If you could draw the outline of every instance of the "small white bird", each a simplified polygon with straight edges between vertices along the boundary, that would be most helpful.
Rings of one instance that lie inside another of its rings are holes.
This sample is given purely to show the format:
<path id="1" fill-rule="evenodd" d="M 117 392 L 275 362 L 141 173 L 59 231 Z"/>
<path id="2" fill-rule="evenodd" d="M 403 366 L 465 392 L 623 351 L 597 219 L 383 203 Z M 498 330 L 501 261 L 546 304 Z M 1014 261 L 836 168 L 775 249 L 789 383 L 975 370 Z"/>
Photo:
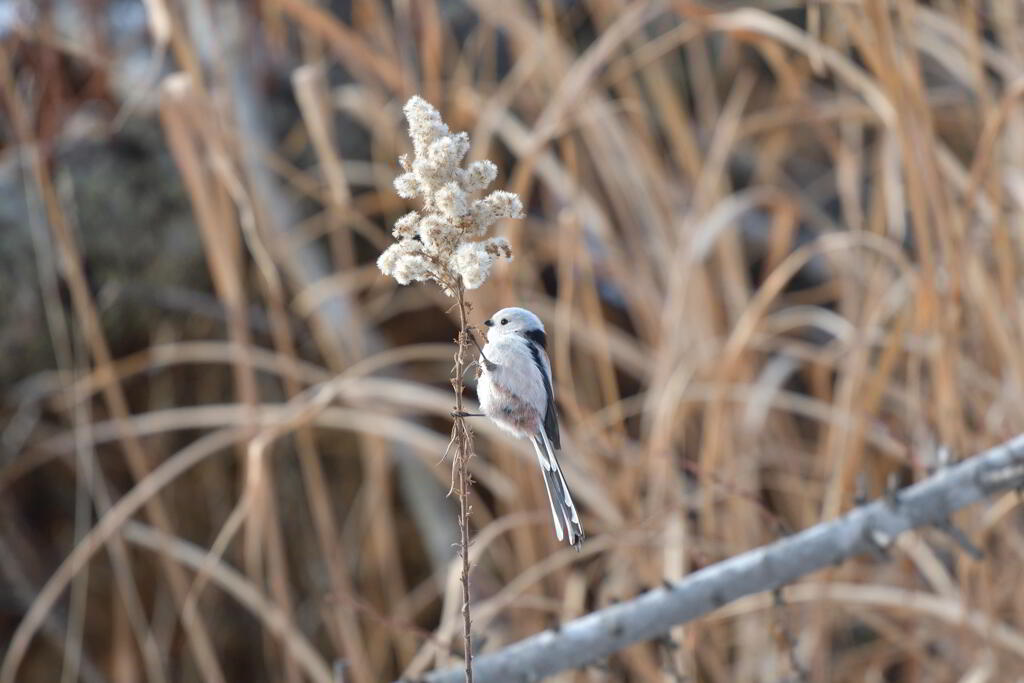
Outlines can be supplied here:
<path id="1" fill-rule="evenodd" d="M 500 427 L 517 437 L 530 439 L 537 454 L 550 504 L 557 538 L 561 541 L 568 535 L 568 542 L 579 551 L 585 536 L 574 504 L 556 456 L 556 449 L 561 449 L 550 364 L 546 351 L 546 336 L 542 322 L 536 315 L 525 309 L 512 307 L 500 310 L 484 323 L 489 327 L 486 344 L 481 351 L 481 371 L 477 391 L 482 412 Z"/>

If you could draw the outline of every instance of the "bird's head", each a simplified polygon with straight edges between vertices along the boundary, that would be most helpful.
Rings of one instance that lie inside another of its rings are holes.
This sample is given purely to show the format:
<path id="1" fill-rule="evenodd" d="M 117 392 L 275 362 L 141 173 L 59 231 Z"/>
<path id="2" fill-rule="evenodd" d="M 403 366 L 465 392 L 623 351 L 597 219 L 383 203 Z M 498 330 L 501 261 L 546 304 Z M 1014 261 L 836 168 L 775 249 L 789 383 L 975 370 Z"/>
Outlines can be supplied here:
<path id="1" fill-rule="evenodd" d="M 489 328 L 487 335 L 489 340 L 512 334 L 519 334 L 535 341 L 544 338 L 544 326 L 540 319 L 533 313 L 525 309 L 516 307 L 510 307 L 499 310 L 483 323 Z M 539 345 L 545 346 L 542 340 Z"/>

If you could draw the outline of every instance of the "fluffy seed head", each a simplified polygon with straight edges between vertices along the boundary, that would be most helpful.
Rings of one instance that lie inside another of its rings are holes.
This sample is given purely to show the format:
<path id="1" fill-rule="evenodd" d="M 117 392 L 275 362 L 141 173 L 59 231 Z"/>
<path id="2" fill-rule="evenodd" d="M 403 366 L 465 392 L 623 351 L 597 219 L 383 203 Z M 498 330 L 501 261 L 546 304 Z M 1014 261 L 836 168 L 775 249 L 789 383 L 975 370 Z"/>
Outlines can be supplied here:
<path id="1" fill-rule="evenodd" d="M 455 254 L 454 265 L 466 289 L 475 289 L 480 287 L 487 279 L 495 259 L 485 248 L 482 242 L 466 242 L 459 246 Z"/>
<path id="2" fill-rule="evenodd" d="M 437 110 L 420 97 L 414 96 L 403 106 L 413 144 L 413 156 L 401 155 L 399 162 L 404 172 L 395 179 L 394 185 L 399 196 L 408 199 L 422 197 L 423 210 L 408 213 L 396 221 L 393 233 L 398 242 L 382 253 L 377 263 L 383 273 L 393 277 L 401 284 L 434 279 L 450 297 L 460 281 L 466 289 L 478 289 L 486 280 L 496 259 L 512 257 L 510 245 L 503 237 L 478 241 L 498 219 L 523 217 L 522 204 L 518 196 L 510 192 L 496 191 L 481 199 L 473 200 L 472 195 L 487 188 L 497 176 L 497 167 L 488 160 L 474 161 L 465 168 L 460 167 L 471 146 L 467 133 L 451 133 Z"/>
<path id="3" fill-rule="evenodd" d="M 497 168 L 495 164 L 487 159 L 470 163 L 465 170 L 460 171 L 460 181 L 464 190 L 468 193 L 472 193 L 481 191 L 485 189 L 493 182 L 497 175 Z"/>
<path id="4" fill-rule="evenodd" d="M 396 221 L 393 232 L 393 236 L 398 240 L 413 239 L 419 234 L 420 213 L 413 211 L 404 215 Z"/>
<path id="5" fill-rule="evenodd" d="M 439 189 L 435 194 L 435 203 L 437 208 L 450 219 L 458 219 L 467 214 L 469 209 L 469 204 L 466 192 L 455 182 L 449 182 Z"/>
<path id="6" fill-rule="evenodd" d="M 419 179 L 415 173 L 409 172 L 398 176 L 394 181 L 394 185 L 399 196 L 403 198 L 410 199 L 415 197 L 421 192 L 421 184 Z"/>
<path id="7" fill-rule="evenodd" d="M 429 214 L 420 222 L 420 235 L 424 248 L 431 253 L 437 255 L 443 260 L 451 257 L 459 245 L 460 235 L 456 226 L 445 216 L 437 214 Z"/>

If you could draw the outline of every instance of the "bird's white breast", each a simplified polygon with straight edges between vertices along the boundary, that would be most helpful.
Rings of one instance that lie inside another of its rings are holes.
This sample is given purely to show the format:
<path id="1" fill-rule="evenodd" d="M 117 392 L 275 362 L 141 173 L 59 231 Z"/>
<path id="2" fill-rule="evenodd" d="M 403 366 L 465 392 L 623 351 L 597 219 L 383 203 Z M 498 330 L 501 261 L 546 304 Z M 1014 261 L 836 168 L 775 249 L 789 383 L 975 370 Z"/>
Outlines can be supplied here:
<path id="1" fill-rule="evenodd" d="M 484 370 L 479 379 L 477 391 L 482 411 L 495 419 L 499 414 L 508 395 L 514 396 L 534 410 L 542 418 L 546 411 L 547 397 L 542 375 L 533 358 L 529 343 L 517 335 L 509 335 L 488 341 L 483 350 L 484 356 L 498 367 L 492 370 Z"/>

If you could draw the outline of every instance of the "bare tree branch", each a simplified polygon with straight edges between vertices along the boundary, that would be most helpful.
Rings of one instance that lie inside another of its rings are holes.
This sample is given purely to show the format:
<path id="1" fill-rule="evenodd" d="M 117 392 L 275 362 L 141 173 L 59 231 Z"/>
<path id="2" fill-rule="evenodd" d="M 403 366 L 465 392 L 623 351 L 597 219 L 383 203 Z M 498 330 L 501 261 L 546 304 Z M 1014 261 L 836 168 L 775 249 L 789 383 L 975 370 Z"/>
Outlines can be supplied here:
<path id="1" fill-rule="evenodd" d="M 953 512 L 994 494 L 1024 487 L 1024 434 L 943 470 L 904 490 L 855 509 L 844 516 L 697 571 L 679 582 L 653 589 L 631 600 L 597 611 L 563 625 L 556 631 L 550 630 L 534 635 L 499 651 L 474 658 L 474 669 L 480 681 L 529 681 L 599 660 L 633 643 L 648 640 L 747 595 L 772 590 L 808 574 L 866 552 L 884 552 L 899 533 L 916 527 L 935 526 L 947 530 L 953 528 L 949 518 Z M 461 668 L 427 674 L 426 683 L 454 683 L 462 678 Z"/>

